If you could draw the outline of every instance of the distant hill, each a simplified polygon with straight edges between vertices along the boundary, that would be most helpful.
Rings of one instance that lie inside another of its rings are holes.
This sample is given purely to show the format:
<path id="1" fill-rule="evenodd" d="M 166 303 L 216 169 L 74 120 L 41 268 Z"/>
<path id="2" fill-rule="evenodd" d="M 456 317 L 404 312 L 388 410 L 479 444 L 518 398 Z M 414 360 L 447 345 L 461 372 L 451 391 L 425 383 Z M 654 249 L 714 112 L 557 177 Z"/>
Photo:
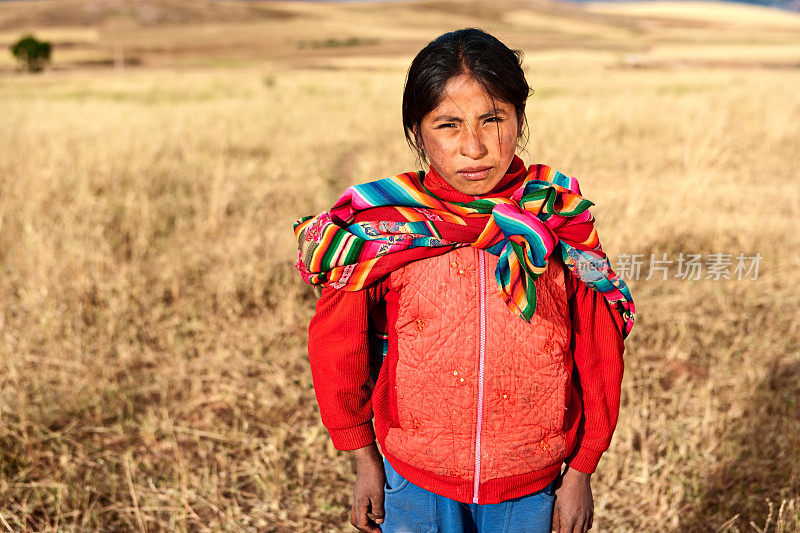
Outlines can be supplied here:
<path id="1" fill-rule="evenodd" d="M 294 16 L 292 12 L 276 6 L 271 2 L 254 1 L 248 2 L 236 2 L 200 0 L 0 0 L 8 8 L 16 4 L 27 4 L 24 9 L 5 9 L 0 17 L 0 29 L 13 29 L 32 26 L 60 26 L 121 27 L 125 28 L 155 26 L 172 24 L 241 22 L 290 18 Z"/>
<path id="2" fill-rule="evenodd" d="M 800 0 L 721 0 L 719 1 L 764 6 L 795 11 L 800 11 Z M 7 2 L 43 2 L 47 0 L 0 0 L 0 3 Z M 248 0 L 253 3 L 269 3 L 271 0 Z M 317 1 L 334 2 L 342 0 L 308 0 L 311 1 Z M 574 1 L 578 2 L 589 1 L 596 1 L 594 0 L 562 0 L 565 1 Z M 393 1 L 391 0 L 354 0 L 357 1 Z M 223 4 L 226 0 L 212 0 Z M 645 2 L 650 0 L 639 0 Z M 604 0 L 607 1 L 615 1 L 613 0 Z M 352 2 L 353 0 L 347 0 Z"/>
<path id="3" fill-rule="evenodd" d="M 725 2 L 770 7 L 800 12 L 800 0 L 720 0 L 718 1 Z M 597 0 L 564 0 L 564 1 L 587 2 Z M 650 0 L 638 0 L 644 3 L 648 2 Z M 614 0 L 603 0 L 606 1 L 616 1 Z M 693 0 L 686 0 L 685 1 L 690 2 Z M 631 0 L 623 0 L 627 2 Z"/>
<path id="4" fill-rule="evenodd" d="M 800 69 L 800 13 L 738 3 L 706 1 L 591 2 L 543 0 L 417 0 L 375 2 L 195 0 L 0 0 L 0 49 L 7 49 L 27 32 L 54 44 L 53 69 L 176 66 L 237 66 L 267 62 L 291 67 L 343 68 L 356 63 L 382 69 L 397 57 L 402 64 L 433 36 L 458 27 L 479 26 L 509 39 L 520 49 L 557 61 L 563 51 L 581 48 L 599 54 L 598 60 L 614 68 L 698 68 L 702 67 Z M 0 72 L 11 71 L 17 66 L 10 53 L 0 54 Z"/>

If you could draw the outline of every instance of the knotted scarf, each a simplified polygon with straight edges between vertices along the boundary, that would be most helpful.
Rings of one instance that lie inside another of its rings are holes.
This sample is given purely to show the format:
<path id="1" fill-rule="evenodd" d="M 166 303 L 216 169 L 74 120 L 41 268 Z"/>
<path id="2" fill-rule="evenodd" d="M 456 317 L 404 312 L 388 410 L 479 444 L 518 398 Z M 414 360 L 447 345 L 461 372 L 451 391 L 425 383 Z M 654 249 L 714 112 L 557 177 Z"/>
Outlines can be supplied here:
<path id="1" fill-rule="evenodd" d="M 446 253 L 458 247 L 474 246 L 498 257 L 495 276 L 504 302 L 523 319 L 530 322 L 536 307 L 535 279 L 546 270 L 549 257 L 557 248 L 565 265 L 586 285 L 602 294 L 624 319 L 624 338 L 633 328 L 635 306 L 627 285 L 614 272 L 600 244 L 589 207 L 595 204 L 581 196 L 578 181 L 540 163 L 529 168 L 523 182 L 509 198 L 495 197 L 479 198 L 465 203 L 444 201 L 425 187 L 423 171 L 410 172 L 348 188 L 330 210 L 297 220 L 294 225 L 299 251 L 295 265 L 305 282 L 317 288 L 325 286 L 348 291 L 358 291 L 408 262 Z M 524 173 L 524 165 L 516 156 L 511 168 L 518 165 Z"/>

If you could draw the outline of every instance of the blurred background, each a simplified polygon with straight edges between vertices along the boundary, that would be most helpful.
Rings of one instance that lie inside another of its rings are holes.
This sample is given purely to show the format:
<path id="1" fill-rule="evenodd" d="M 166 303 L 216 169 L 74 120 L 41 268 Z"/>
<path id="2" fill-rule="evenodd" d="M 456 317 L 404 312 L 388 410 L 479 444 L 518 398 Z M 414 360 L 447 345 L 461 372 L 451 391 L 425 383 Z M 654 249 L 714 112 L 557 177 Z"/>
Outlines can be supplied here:
<path id="1" fill-rule="evenodd" d="M 405 73 L 413 55 L 438 34 L 461 27 L 479 26 L 525 54 L 523 63 L 534 92 L 528 104 L 529 140 L 521 154 L 527 163 L 544 163 L 578 179 L 595 215 L 602 243 L 616 268 L 642 262 L 625 276 L 637 303 L 637 323 L 627 342 L 620 424 L 594 478 L 595 531 L 800 531 L 800 167 L 800 16 L 791 2 L 774 7 L 708 2 L 577 3 L 542 0 L 375 2 L 292 2 L 179 0 L 41 0 L 0 2 L 0 531 L 53 531 L 346 531 L 354 476 L 350 456 L 334 450 L 319 417 L 306 356 L 306 329 L 316 301 L 294 270 L 293 220 L 326 209 L 349 185 L 417 168 L 402 135 L 400 105 Z M 700 269 L 686 276 L 686 258 Z M 737 272 L 737 257 L 752 258 Z"/>

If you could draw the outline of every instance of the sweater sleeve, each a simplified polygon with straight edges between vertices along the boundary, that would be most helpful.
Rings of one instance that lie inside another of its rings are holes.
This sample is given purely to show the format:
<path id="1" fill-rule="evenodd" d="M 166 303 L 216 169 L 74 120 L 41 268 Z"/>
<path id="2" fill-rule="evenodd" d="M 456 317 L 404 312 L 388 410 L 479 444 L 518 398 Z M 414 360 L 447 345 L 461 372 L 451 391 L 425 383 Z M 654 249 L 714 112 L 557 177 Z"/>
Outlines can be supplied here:
<path id="1" fill-rule="evenodd" d="M 359 291 L 347 291 L 324 288 L 316 307 L 316 312 L 309 325 L 308 351 L 314 387 L 323 424 L 330 434 L 334 447 L 340 450 L 350 450 L 363 447 L 374 441 L 375 437 L 372 421 L 373 415 L 370 400 L 373 385 L 370 374 L 369 314 L 382 297 L 383 284 L 377 284 Z"/>
<path id="2" fill-rule="evenodd" d="M 572 344 L 574 348 L 574 359 L 573 382 L 577 382 L 583 406 L 583 414 L 578 433 L 578 441 L 574 452 L 567 462 L 574 469 L 587 474 L 594 472 L 602 454 L 608 449 L 618 418 L 622 378 L 624 365 L 623 360 L 624 345 L 623 340 L 624 323 L 621 314 L 612 308 L 604 296 L 590 288 L 567 270 L 567 289 L 572 320 Z"/>

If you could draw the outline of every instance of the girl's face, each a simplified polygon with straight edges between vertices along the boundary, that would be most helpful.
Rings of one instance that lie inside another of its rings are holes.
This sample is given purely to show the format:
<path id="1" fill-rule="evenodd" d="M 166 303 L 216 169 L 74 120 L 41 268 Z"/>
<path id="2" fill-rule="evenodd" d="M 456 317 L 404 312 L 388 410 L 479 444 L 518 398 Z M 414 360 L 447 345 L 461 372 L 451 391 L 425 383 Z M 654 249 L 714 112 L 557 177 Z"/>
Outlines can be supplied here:
<path id="1" fill-rule="evenodd" d="M 419 134 L 425 153 L 432 167 L 455 189 L 468 195 L 481 195 L 489 192 L 498 184 L 511 164 L 520 134 L 520 120 L 513 105 L 507 102 L 492 99 L 482 86 L 471 76 L 464 74 L 450 79 L 446 85 L 442 100 L 439 105 L 422 118 Z"/>

